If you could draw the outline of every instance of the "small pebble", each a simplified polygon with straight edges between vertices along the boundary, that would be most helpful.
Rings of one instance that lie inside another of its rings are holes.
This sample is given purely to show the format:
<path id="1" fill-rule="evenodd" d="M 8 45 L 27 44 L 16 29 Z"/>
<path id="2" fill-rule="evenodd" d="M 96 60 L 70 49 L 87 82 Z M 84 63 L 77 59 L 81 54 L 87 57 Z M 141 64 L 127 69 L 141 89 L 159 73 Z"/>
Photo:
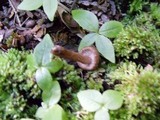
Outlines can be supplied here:
<path id="1" fill-rule="evenodd" d="M 28 20 L 25 24 L 25 25 L 27 28 L 31 28 L 35 26 L 35 21 L 33 20 Z"/>
<path id="2" fill-rule="evenodd" d="M 90 2 L 88 1 L 83 1 L 82 4 L 86 6 L 89 6 L 90 4 Z"/>
<path id="3" fill-rule="evenodd" d="M 103 14 L 101 16 L 102 21 L 105 22 L 109 21 L 109 17 L 108 19 L 107 15 Z"/>
<path id="4" fill-rule="evenodd" d="M 97 15 L 99 13 L 97 12 L 99 11 L 95 10 L 90 11 Z"/>
<path id="5" fill-rule="evenodd" d="M 92 2 L 91 5 L 94 6 L 98 6 L 98 3 L 96 2 Z"/>
<path id="6" fill-rule="evenodd" d="M 97 15 L 99 18 L 102 14 L 101 10 L 100 13 L 99 11 Z"/>

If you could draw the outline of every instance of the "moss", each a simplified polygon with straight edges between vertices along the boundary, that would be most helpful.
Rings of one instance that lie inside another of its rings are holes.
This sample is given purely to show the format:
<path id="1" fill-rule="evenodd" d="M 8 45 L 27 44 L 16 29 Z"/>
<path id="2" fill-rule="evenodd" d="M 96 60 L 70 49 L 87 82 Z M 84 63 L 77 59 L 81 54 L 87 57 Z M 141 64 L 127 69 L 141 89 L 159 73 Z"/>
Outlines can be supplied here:
<path id="1" fill-rule="evenodd" d="M 130 0 L 130 5 L 129 3 L 130 8 L 129 9 L 129 13 L 135 13 L 141 11 L 143 7 L 146 3 L 145 4 L 145 0 Z"/>
<path id="2" fill-rule="evenodd" d="M 119 57 L 132 60 L 139 60 L 144 59 L 148 60 L 147 62 L 151 64 L 151 63 L 157 66 L 159 66 L 160 56 L 160 32 L 158 25 L 159 17 L 160 16 L 156 14 L 159 9 L 157 4 L 153 4 L 152 2 L 151 6 L 150 4 L 151 10 L 147 12 L 141 12 L 133 17 L 135 18 L 126 17 L 123 21 L 124 24 L 126 24 L 126 26 L 124 29 L 114 41 L 114 44 L 116 55 L 119 59 Z"/>
<path id="3" fill-rule="evenodd" d="M 75 114 L 81 107 L 78 101 L 77 94 L 78 91 L 85 88 L 85 85 L 82 78 L 79 76 L 81 76 L 81 72 L 83 72 L 79 69 L 76 69 L 74 66 L 69 64 L 65 61 L 64 60 L 64 65 L 62 70 L 58 73 L 57 73 L 56 77 L 57 75 L 57 80 L 58 80 L 61 86 L 62 92 L 61 99 L 59 103 L 67 113 L 70 120 L 75 120 L 77 119 Z"/>
<path id="4" fill-rule="evenodd" d="M 64 66 L 62 70 L 56 75 L 57 77 L 57 79 L 60 83 L 62 91 L 62 94 L 60 102 L 59 102 L 60 104 L 64 109 L 67 113 L 70 120 L 81 120 L 79 119 L 86 120 L 93 120 L 94 114 L 92 113 L 88 113 L 85 111 L 83 111 L 81 106 L 79 102 L 77 97 L 77 93 L 81 90 L 90 89 L 96 89 L 100 91 L 103 91 L 111 88 L 109 84 L 107 84 L 108 81 L 107 74 L 110 71 L 116 68 L 114 64 L 108 64 L 107 66 L 106 62 L 102 62 L 100 66 L 101 67 L 96 70 L 92 71 L 82 71 L 81 69 L 75 68 L 75 66 L 68 64 L 64 61 Z M 103 82 L 105 82 L 107 85 L 107 88 L 103 86 Z"/>
<path id="5" fill-rule="evenodd" d="M 115 89 L 121 92 L 124 96 L 124 102 L 123 106 L 119 110 L 111 112 L 112 119 L 115 120 L 157 120 L 158 113 L 160 110 L 159 108 L 160 104 L 160 74 L 155 70 L 150 70 L 144 69 L 140 66 L 138 66 L 134 63 L 130 62 L 128 63 L 123 63 L 118 69 L 113 72 L 111 72 L 109 76 L 113 81 L 117 80 L 121 81 L 121 84 L 117 84 L 115 87 Z"/>
<path id="6" fill-rule="evenodd" d="M 1 105 L 0 112 L 0 116 L 2 116 L 2 119 L 19 119 L 23 117 L 34 117 L 34 114 L 32 113 L 36 112 L 37 104 L 33 104 L 31 103 L 35 101 L 34 100 L 38 99 L 41 91 L 40 91 L 38 87 L 35 83 L 34 79 L 33 74 L 27 67 L 27 63 L 26 62 L 29 52 L 14 50 L 16 49 L 11 49 L 6 52 L 7 53 L 1 52 L 0 55 L 0 81 L 0 99 Z"/>
<path id="7" fill-rule="evenodd" d="M 148 56 L 155 51 L 155 41 L 160 38 L 158 38 L 155 35 L 151 30 L 144 28 L 146 27 L 141 27 L 134 25 L 130 25 L 132 26 L 127 26 L 119 35 L 117 39 L 114 41 L 114 45 L 117 57 L 126 57 L 127 59 L 131 58 L 136 59 L 141 55 L 144 54 L 142 55 Z"/>
<path id="8" fill-rule="evenodd" d="M 152 17 L 155 22 L 155 25 L 159 27 L 160 27 L 160 13 L 159 15 L 160 11 L 160 5 L 156 3 L 153 3 L 149 6 L 151 7 L 151 11 L 150 12 Z"/>

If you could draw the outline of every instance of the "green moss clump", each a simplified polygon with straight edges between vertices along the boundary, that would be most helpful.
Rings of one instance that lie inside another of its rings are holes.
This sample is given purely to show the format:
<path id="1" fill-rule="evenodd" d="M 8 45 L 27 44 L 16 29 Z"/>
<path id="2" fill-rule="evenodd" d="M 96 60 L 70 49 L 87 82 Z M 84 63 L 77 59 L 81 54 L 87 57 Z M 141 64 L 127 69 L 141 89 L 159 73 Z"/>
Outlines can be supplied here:
<path id="1" fill-rule="evenodd" d="M 11 49 L 6 52 L 7 53 L 1 52 L 0 55 L 0 101 L 1 105 L 0 109 L 0 113 L 1 119 L 5 120 L 18 119 L 22 118 L 23 117 L 30 117 L 34 118 L 34 113 L 35 113 L 38 106 L 36 102 L 34 106 L 33 102 L 37 101 L 35 100 L 39 98 L 40 98 L 40 90 L 36 84 L 34 80 L 33 73 L 27 67 L 27 62 L 26 64 L 27 58 L 27 54 L 28 56 L 29 52 L 21 51 L 19 51 L 15 49 Z"/>
<path id="2" fill-rule="evenodd" d="M 116 111 L 111 111 L 111 116 L 112 120 L 157 120 L 159 119 L 156 119 L 160 117 L 159 115 L 160 107 L 159 109 L 160 103 L 160 73 L 159 73 L 155 70 L 150 70 L 144 69 L 140 66 L 138 66 L 134 63 L 130 62 L 128 63 L 123 63 L 118 69 L 113 72 L 112 71 L 109 75 L 112 80 L 113 81 L 117 80 L 121 81 L 121 84 L 117 84 L 115 87 L 115 89 L 121 92 L 124 96 L 124 102 L 123 107 Z"/>
<path id="3" fill-rule="evenodd" d="M 61 71 L 57 73 L 56 77 L 59 82 L 61 86 L 62 91 L 61 94 L 62 92 L 61 98 L 59 103 L 63 108 L 66 112 L 67 113 L 70 120 L 77 120 L 76 116 L 76 112 L 81 108 L 80 104 L 78 104 L 79 102 L 77 96 L 78 91 L 85 88 L 85 85 L 81 76 L 81 71 L 82 73 L 81 69 L 77 69 L 72 65 L 68 64 L 65 60 L 64 63 L 64 65 Z"/>
<path id="4" fill-rule="evenodd" d="M 86 85 L 87 89 L 88 89 L 103 90 L 103 86 L 102 85 L 105 79 L 104 77 L 103 79 L 103 77 L 105 73 L 106 72 L 104 68 L 99 68 L 99 69 L 92 71 L 86 72 L 85 76 L 84 77 L 85 82 L 86 80 Z"/>
<path id="5" fill-rule="evenodd" d="M 160 11 L 160 5 L 156 3 L 153 3 L 149 6 L 151 6 L 151 11 L 150 12 L 152 17 L 154 21 L 156 26 L 160 27 L 160 13 L 159 15 Z"/>
<path id="6" fill-rule="evenodd" d="M 131 58 L 136 59 L 141 55 L 148 56 L 153 53 L 156 49 L 155 48 L 155 42 L 160 39 L 160 37 L 159 37 L 153 33 L 153 31 L 144 27 L 137 26 L 135 25 L 130 25 L 132 26 L 127 26 L 119 35 L 117 39 L 114 41 L 114 45 L 117 57 L 126 57 L 127 59 Z"/>
<path id="7" fill-rule="evenodd" d="M 143 6 L 143 5 L 147 4 L 145 2 L 145 0 L 129 0 L 130 2 L 129 7 L 130 5 L 129 12 L 130 13 L 134 13 L 138 12 L 142 10 Z"/>
<path id="8" fill-rule="evenodd" d="M 153 3 L 148 6 L 150 6 L 150 10 L 147 12 L 141 12 L 138 14 L 133 17 L 135 18 L 127 17 L 122 21 L 126 26 L 124 29 L 114 41 L 114 46 L 117 58 L 121 57 L 127 59 L 136 60 L 136 59 L 140 60 L 145 59 L 151 62 L 148 63 L 153 63 L 153 64 L 158 66 L 160 59 L 160 36 L 160 32 L 158 24 L 160 19 L 159 14 L 157 14 L 159 10 L 160 6 L 156 4 Z"/>

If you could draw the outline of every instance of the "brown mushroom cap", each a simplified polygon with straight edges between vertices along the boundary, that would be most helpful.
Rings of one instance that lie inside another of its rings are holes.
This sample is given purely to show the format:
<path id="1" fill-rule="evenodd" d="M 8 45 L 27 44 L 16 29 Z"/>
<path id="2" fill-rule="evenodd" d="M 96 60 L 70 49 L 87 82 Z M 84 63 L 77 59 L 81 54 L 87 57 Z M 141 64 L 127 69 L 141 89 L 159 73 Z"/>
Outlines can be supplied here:
<path id="1" fill-rule="evenodd" d="M 79 62 L 76 63 L 80 66 L 78 67 L 80 67 L 85 70 L 93 70 L 97 68 L 100 60 L 100 57 L 98 52 L 96 48 L 94 47 L 89 46 L 91 47 L 86 47 L 81 50 L 80 53 L 81 55 L 89 57 L 91 60 L 89 61 L 92 61 L 88 64 L 86 64 Z"/>

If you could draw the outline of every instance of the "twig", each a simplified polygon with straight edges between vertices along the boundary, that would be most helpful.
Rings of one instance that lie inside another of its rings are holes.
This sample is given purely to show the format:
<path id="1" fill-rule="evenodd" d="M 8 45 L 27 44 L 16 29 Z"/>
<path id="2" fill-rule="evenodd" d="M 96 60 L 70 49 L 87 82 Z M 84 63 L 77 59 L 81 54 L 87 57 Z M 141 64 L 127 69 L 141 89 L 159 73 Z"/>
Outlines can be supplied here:
<path id="1" fill-rule="evenodd" d="M 59 2 L 58 1 L 58 5 L 68 12 L 72 11 L 67 7 L 61 3 Z"/>
<path id="2" fill-rule="evenodd" d="M 80 0 L 74 0 L 72 6 L 71 5 L 71 10 L 75 7 L 76 3 Z"/>
<path id="3" fill-rule="evenodd" d="M 12 8 L 14 12 L 19 25 L 21 28 L 22 25 L 20 21 L 20 19 L 18 15 L 17 10 L 13 4 L 11 0 L 8 0 L 10 5 Z"/>
<path id="4" fill-rule="evenodd" d="M 29 18 L 28 16 L 21 25 L 22 26 L 26 23 Z"/>

